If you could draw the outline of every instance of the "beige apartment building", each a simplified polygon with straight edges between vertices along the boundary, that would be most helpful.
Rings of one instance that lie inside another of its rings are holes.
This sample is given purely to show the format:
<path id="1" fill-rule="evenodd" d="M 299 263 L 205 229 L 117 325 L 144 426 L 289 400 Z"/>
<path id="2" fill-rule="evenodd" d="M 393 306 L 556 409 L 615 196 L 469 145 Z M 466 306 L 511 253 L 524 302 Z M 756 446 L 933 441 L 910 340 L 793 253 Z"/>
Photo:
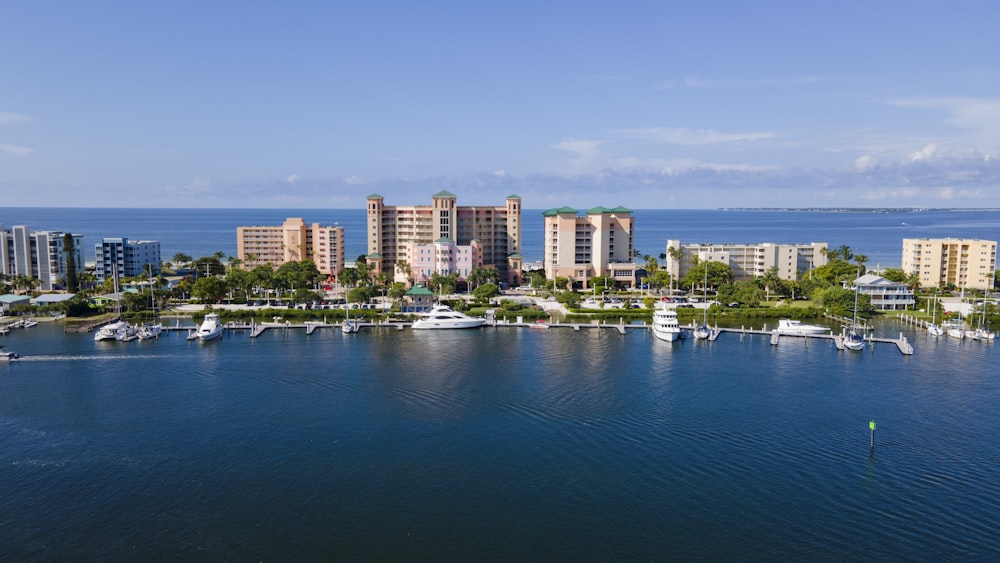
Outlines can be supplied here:
<path id="1" fill-rule="evenodd" d="M 276 266 L 289 262 L 308 259 L 313 261 L 320 273 L 336 276 L 344 269 L 344 228 L 339 226 L 322 226 L 316 223 L 308 227 L 302 218 L 289 218 L 280 226 L 257 226 L 237 227 L 237 257 L 242 263 L 244 269 L 251 269 L 257 266 L 269 264 Z"/>
<path id="2" fill-rule="evenodd" d="M 478 247 L 477 266 L 497 268 L 502 280 L 511 286 L 519 285 L 521 273 L 521 198 L 516 195 L 508 195 L 503 206 L 458 206 L 456 195 L 445 190 L 432 195 L 432 205 L 396 206 L 385 205 L 382 195 L 374 194 L 367 197 L 367 230 L 368 262 L 376 272 L 391 271 L 395 280 L 405 282 L 413 279 L 413 266 L 419 261 L 411 253 L 413 248 L 447 239 L 454 245 L 465 247 L 475 242 Z"/>
<path id="3" fill-rule="evenodd" d="M 634 220 L 631 210 L 621 207 L 610 209 L 599 206 L 588 210 L 581 215 L 575 209 L 567 207 L 552 209 L 544 212 L 544 253 L 543 266 L 547 279 L 553 280 L 557 277 L 568 277 L 585 288 L 590 286 L 590 278 L 610 276 L 623 285 L 634 287 L 636 283 L 636 269 L 642 266 L 634 264 Z"/>
<path id="4" fill-rule="evenodd" d="M 678 240 L 667 240 L 666 269 L 674 279 L 682 279 L 694 265 L 696 260 L 699 264 L 708 261 L 722 262 L 729 265 L 733 272 L 735 281 L 744 281 L 763 276 L 772 268 L 776 268 L 778 277 L 784 280 L 797 280 L 806 275 L 812 268 L 827 264 L 826 250 L 828 246 L 825 242 L 802 244 L 761 243 L 757 244 L 683 244 Z M 676 256 L 680 251 L 680 259 Z"/>
<path id="5" fill-rule="evenodd" d="M 994 273 L 996 269 L 996 259 L 997 241 L 990 241 L 975 239 L 955 239 L 951 238 L 935 239 L 925 238 L 921 239 L 902 239 L 902 269 L 909 274 L 917 274 L 921 287 L 945 287 L 949 285 L 959 288 L 986 290 L 993 289 Z"/>

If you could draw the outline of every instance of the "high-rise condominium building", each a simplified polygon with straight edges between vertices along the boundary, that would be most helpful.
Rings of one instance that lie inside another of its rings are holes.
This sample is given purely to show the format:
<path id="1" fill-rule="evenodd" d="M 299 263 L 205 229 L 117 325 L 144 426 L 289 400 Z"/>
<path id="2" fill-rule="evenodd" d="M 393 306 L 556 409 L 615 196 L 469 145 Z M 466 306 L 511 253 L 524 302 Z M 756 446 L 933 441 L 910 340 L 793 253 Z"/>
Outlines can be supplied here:
<path id="1" fill-rule="evenodd" d="M 795 280 L 805 276 L 813 268 L 828 264 L 825 252 L 828 243 L 788 244 L 770 243 L 748 244 L 683 244 L 678 240 L 668 240 L 666 250 L 666 269 L 674 279 L 683 279 L 696 262 L 714 261 L 728 264 L 733 272 L 735 280 L 743 281 L 763 276 L 772 268 L 776 268 L 778 277 L 784 280 Z"/>
<path id="2" fill-rule="evenodd" d="M 507 196 L 504 206 L 457 206 L 457 197 L 446 190 L 433 195 L 431 206 L 390 206 L 384 204 L 384 198 L 379 194 L 368 195 L 367 225 L 368 261 L 376 272 L 390 271 L 397 281 L 420 280 L 420 272 L 414 269 L 419 257 L 411 253 L 421 245 L 438 244 L 445 238 L 454 246 L 449 253 L 459 248 L 470 250 L 474 241 L 477 248 L 476 266 L 496 268 L 502 280 L 513 286 L 519 284 L 521 268 L 521 198 L 515 195 Z M 466 275 L 459 273 L 460 278 L 464 279 Z"/>
<path id="3" fill-rule="evenodd" d="M 634 220 L 631 210 L 621 207 L 610 209 L 603 207 L 591 208 L 581 215 L 574 208 L 564 207 L 544 211 L 544 253 L 543 266 L 547 279 L 553 280 L 557 277 L 564 277 L 581 284 L 584 288 L 589 287 L 591 278 L 611 276 L 619 283 L 631 287 L 636 284 L 635 271 L 638 266 L 633 262 L 634 246 Z"/>
<path id="4" fill-rule="evenodd" d="M 307 226 L 302 218 L 289 218 L 280 226 L 255 226 L 237 227 L 237 257 L 242 263 L 243 268 L 248 269 L 267 264 L 278 266 L 288 262 L 306 260 L 312 260 L 321 274 L 337 276 L 344 268 L 344 228 L 340 226 L 323 226 L 317 223 Z"/>
<path id="5" fill-rule="evenodd" d="M 902 269 L 909 274 L 917 274 L 921 287 L 952 287 L 985 290 L 992 289 L 996 264 L 997 241 L 990 241 L 975 239 L 955 239 L 951 238 L 935 239 L 925 238 L 921 239 L 902 239 Z"/>
<path id="6" fill-rule="evenodd" d="M 95 275 L 100 282 L 112 278 L 116 275 L 120 277 L 130 277 L 157 276 L 161 271 L 160 245 L 158 241 L 133 241 L 123 238 L 104 238 L 101 243 L 95 245 L 96 266 Z"/>
<path id="7" fill-rule="evenodd" d="M 39 288 L 48 291 L 56 288 L 65 277 L 67 272 L 67 258 L 64 247 L 64 233 L 57 231 L 31 231 L 28 226 L 23 225 L 13 226 L 9 231 L 0 226 L 0 268 L 5 276 L 26 276 L 40 280 Z M 74 247 L 74 259 L 77 271 L 82 272 L 84 268 L 82 249 L 82 235 L 72 235 Z"/>

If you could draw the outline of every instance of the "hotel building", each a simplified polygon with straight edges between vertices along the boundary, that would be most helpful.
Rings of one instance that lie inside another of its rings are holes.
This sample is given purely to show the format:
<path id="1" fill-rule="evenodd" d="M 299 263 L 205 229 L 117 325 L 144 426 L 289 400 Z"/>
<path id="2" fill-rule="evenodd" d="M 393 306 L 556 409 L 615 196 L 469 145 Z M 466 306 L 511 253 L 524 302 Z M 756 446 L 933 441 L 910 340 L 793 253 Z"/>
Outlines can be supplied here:
<path id="1" fill-rule="evenodd" d="M 828 243 L 790 244 L 764 243 L 756 244 L 683 244 L 678 240 L 667 240 L 666 269 L 674 279 L 683 279 L 695 263 L 695 258 L 700 263 L 707 261 L 723 262 L 731 267 L 735 280 L 744 281 L 763 276 L 772 268 L 776 268 L 778 277 L 784 280 L 797 280 L 813 268 L 828 264 L 825 252 Z M 675 257 L 680 251 L 680 258 Z"/>
<path id="2" fill-rule="evenodd" d="M 422 259 L 430 254 L 415 254 L 419 249 L 430 253 L 430 245 L 435 247 L 437 273 L 445 274 L 455 272 L 463 279 L 467 274 L 451 268 L 467 269 L 451 262 L 452 257 L 473 258 L 472 266 L 495 267 L 502 280 L 512 286 L 519 284 L 521 271 L 521 198 L 515 195 L 507 196 L 504 206 L 459 206 L 455 195 L 446 191 L 433 194 L 431 206 L 386 206 L 382 195 L 374 194 L 367 197 L 367 233 L 368 261 L 375 272 L 392 271 L 395 281 L 421 280 L 428 267 Z"/>
<path id="3" fill-rule="evenodd" d="M 634 220 L 631 210 L 621 207 L 612 209 L 597 207 L 588 210 L 581 215 L 574 208 L 565 207 L 544 211 L 544 253 L 543 266 L 547 280 L 553 280 L 557 277 L 571 278 L 574 283 L 581 283 L 584 288 L 589 287 L 591 278 L 609 276 L 617 282 L 632 288 L 636 282 L 635 271 L 638 266 L 633 262 L 634 246 Z"/>
<path id="4" fill-rule="evenodd" d="M 997 241 L 990 241 L 975 239 L 955 239 L 951 238 L 935 239 L 902 239 L 902 269 L 908 274 L 917 274 L 921 287 L 952 287 L 985 290 L 992 289 L 996 264 Z"/>
<path id="5" fill-rule="evenodd" d="M 237 257 L 242 263 L 243 269 L 251 269 L 263 265 L 279 266 L 288 262 L 306 260 L 312 260 L 321 274 L 337 276 L 344 268 L 344 228 L 339 226 L 321 226 L 317 222 L 308 227 L 302 218 L 289 218 L 280 226 L 255 226 L 237 227 Z"/>
<path id="6" fill-rule="evenodd" d="M 0 268 L 5 276 L 26 276 L 40 280 L 39 289 L 47 291 L 54 289 L 66 275 L 66 255 L 63 244 L 64 233 L 57 231 L 31 231 L 28 226 L 23 225 L 13 226 L 9 231 L 0 226 Z M 84 266 L 82 251 L 82 235 L 73 235 L 75 264 L 77 272 L 83 272 Z"/>
<path id="7" fill-rule="evenodd" d="M 100 282 L 113 278 L 116 273 L 120 277 L 133 277 L 157 275 L 161 272 L 161 266 L 160 245 L 158 241 L 131 241 L 125 238 L 104 238 L 101 243 L 95 244 L 95 275 Z"/>

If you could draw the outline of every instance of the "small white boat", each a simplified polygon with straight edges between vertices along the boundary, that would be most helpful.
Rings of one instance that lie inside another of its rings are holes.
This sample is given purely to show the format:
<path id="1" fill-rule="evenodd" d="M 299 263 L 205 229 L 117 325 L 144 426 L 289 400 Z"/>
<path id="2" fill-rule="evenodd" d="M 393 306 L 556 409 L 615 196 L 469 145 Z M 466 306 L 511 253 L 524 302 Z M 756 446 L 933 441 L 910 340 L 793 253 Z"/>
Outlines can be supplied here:
<path id="1" fill-rule="evenodd" d="M 934 323 L 932 323 L 927 326 L 927 330 L 929 334 L 936 337 L 944 334 L 944 330 L 938 325 Z"/>
<path id="2" fill-rule="evenodd" d="M 223 333 L 223 326 L 220 321 L 219 315 L 214 313 L 210 313 L 206 314 L 203 321 L 195 333 L 198 339 L 205 341 L 216 339 Z"/>
<path id="3" fill-rule="evenodd" d="M 141 340 L 147 340 L 157 338 L 161 333 L 163 329 L 162 324 L 158 323 L 154 324 L 145 325 L 136 329 L 136 335 Z"/>
<path id="4" fill-rule="evenodd" d="M 965 323 L 961 321 L 947 321 L 942 324 L 942 328 L 946 334 L 950 337 L 956 338 L 962 340 L 966 335 Z"/>
<path id="5" fill-rule="evenodd" d="M 675 308 L 668 308 L 664 302 L 658 302 L 654 311 L 652 328 L 654 336 L 661 340 L 672 342 L 680 338 L 681 332 Z"/>
<path id="6" fill-rule="evenodd" d="M 6 361 L 6 362 L 18 360 L 20 356 L 15 352 L 9 352 L 4 350 L 4 346 L 0 345 L 0 362 Z"/>
<path id="7" fill-rule="evenodd" d="M 129 342 L 138 338 L 135 327 L 126 323 L 116 332 L 115 339 L 118 341 Z"/>
<path id="8" fill-rule="evenodd" d="M 821 335 L 830 333 L 831 328 L 817 325 L 806 324 L 799 320 L 789 319 L 779 319 L 778 327 L 776 330 L 779 335 L 810 336 L 811 335 Z"/>
<path id="9" fill-rule="evenodd" d="M 468 316 L 463 313 L 455 311 L 446 305 L 439 304 L 433 306 L 431 311 L 427 313 L 421 318 L 414 321 L 412 325 L 412 329 L 453 329 L 476 328 L 482 327 L 485 323 L 485 319 Z"/>
<path id="10" fill-rule="evenodd" d="M 843 344 L 846 349 L 854 351 L 860 351 L 864 349 L 865 345 L 864 339 L 853 327 L 846 335 L 844 338 Z"/>
<path id="11" fill-rule="evenodd" d="M 38 321 L 36 321 L 33 319 L 29 317 L 28 319 L 23 320 L 22 325 L 23 328 L 29 328 L 38 325 Z"/>
<path id="12" fill-rule="evenodd" d="M 360 331 L 360 323 L 355 320 L 345 319 L 345 320 L 341 327 L 343 334 L 349 334 L 356 333 Z"/>

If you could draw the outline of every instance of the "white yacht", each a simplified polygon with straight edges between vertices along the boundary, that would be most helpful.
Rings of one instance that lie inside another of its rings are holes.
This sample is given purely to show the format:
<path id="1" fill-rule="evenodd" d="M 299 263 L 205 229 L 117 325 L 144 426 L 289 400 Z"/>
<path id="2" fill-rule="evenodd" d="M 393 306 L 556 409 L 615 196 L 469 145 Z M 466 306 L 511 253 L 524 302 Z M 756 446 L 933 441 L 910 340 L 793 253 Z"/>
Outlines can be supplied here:
<path id="1" fill-rule="evenodd" d="M 864 349 L 865 345 L 865 341 L 861 334 L 859 334 L 855 328 L 851 328 L 846 335 L 843 342 L 844 347 L 853 351 L 860 351 Z"/>
<path id="2" fill-rule="evenodd" d="M 135 340 L 138 336 L 136 331 L 136 327 L 125 323 L 125 325 L 119 329 L 116 333 L 115 338 L 117 341 L 128 342 Z"/>
<path id="3" fill-rule="evenodd" d="M 439 304 L 433 306 L 431 311 L 427 313 L 421 318 L 414 321 L 412 325 L 412 329 L 450 329 L 473 328 L 482 327 L 485 323 L 485 318 L 480 318 L 472 317 L 456 311 L 445 305 Z"/>
<path id="4" fill-rule="evenodd" d="M 223 331 L 223 326 L 220 321 L 219 315 L 214 313 L 205 314 L 204 320 L 196 332 L 196 336 L 203 341 L 212 340 L 220 336 Z"/>
<path id="5" fill-rule="evenodd" d="M 776 330 L 779 335 L 793 335 L 798 336 L 821 335 L 830 333 L 831 329 L 827 327 L 802 323 L 802 321 L 793 319 L 779 319 L 778 327 Z"/>
<path id="6" fill-rule="evenodd" d="M 950 320 L 942 323 L 942 328 L 948 336 L 959 339 L 963 339 L 966 334 L 966 330 L 964 322 L 960 320 Z"/>
<path id="7" fill-rule="evenodd" d="M 673 342 L 680 338 L 681 332 L 676 311 L 674 308 L 668 308 L 664 302 L 658 302 L 654 311 L 652 329 L 655 337 L 665 341 Z"/>
<path id="8" fill-rule="evenodd" d="M 119 320 L 102 326 L 95 332 L 94 341 L 113 340 L 118 340 L 118 336 L 119 332 L 129 326 L 127 322 Z"/>

